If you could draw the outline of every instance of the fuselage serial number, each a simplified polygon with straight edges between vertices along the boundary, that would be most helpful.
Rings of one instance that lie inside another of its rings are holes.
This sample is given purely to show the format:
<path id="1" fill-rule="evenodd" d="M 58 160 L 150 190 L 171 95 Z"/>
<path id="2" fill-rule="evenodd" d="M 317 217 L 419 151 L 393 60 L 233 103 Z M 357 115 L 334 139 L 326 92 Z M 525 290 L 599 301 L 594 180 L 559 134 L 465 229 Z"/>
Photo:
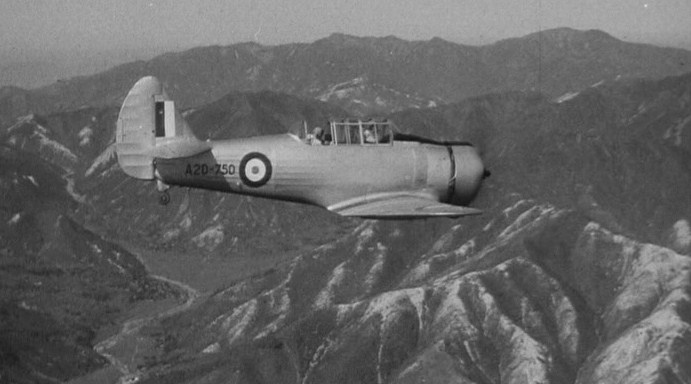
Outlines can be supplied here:
<path id="1" fill-rule="evenodd" d="M 218 164 L 218 163 L 209 165 L 204 163 L 200 164 L 198 163 L 192 164 L 188 163 L 186 167 L 185 174 L 187 176 L 194 176 L 221 175 L 219 176 L 234 175 L 236 172 L 236 166 L 232 164 Z"/>

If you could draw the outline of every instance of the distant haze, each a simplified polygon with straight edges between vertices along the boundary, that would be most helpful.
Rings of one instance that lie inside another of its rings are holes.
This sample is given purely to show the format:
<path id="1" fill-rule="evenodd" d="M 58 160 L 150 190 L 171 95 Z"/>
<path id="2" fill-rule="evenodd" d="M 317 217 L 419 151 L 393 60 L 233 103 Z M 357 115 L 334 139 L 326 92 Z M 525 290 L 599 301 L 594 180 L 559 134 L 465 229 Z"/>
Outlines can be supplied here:
<path id="1" fill-rule="evenodd" d="M 137 58 L 149 58 L 155 54 L 205 45 L 225 45 L 246 41 L 270 45 L 297 42 L 310 42 L 337 32 L 361 36 L 380 36 L 393 35 L 410 40 L 426 40 L 436 37 L 463 44 L 479 45 L 555 27 L 569 27 L 577 29 L 601 29 L 623 40 L 686 48 L 691 50 L 691 2 L 687 0 L 571 0 L 492 0 L 479 2 L 466 0 L 441 0 L 434 2 L 406 0 L 338 0 L 327 2 L 312 0 L 281 1 L 277 0 L 237 1 L 109 0 L 4 0 L 0 8 L 0 69 L 3 73 L 0 85 L 9 83 L 13 71 L 36 67 L 41 68 L 67 67 L 62 75 L 73 75 L 102 70 L 114 64 Z M 48 78 L 40 81 L 38 75 L 30 86 L 57 79 Z"/>

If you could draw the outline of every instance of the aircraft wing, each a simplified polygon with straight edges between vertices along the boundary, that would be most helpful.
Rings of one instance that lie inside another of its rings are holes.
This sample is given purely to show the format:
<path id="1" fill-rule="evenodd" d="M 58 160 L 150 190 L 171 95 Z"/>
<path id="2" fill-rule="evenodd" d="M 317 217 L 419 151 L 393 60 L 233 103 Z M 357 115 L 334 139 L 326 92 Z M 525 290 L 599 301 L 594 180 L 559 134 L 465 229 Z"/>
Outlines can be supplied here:
<path id="1" fill-rule="evenodd" d="M 370 218 L 390 219 L 411 218 L 440 217 L 456 217 L 481 214 L 480 210 L 468 207 L 458 206 L 442 203 L 435 200 L 429 197 L 416 195 L 383 194 L 374 198 L 367 198 L 351 200 L 328 207 L 328 209 L 343 216 L 350 216 Z"/>

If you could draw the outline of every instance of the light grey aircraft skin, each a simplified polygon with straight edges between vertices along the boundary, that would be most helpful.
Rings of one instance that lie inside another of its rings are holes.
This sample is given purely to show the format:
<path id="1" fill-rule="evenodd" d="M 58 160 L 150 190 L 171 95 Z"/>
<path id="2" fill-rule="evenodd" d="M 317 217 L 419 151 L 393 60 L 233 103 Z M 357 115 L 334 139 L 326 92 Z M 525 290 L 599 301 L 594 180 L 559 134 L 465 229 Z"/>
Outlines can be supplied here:
<path id="1" fill-rule="evenodd" d="M 330 127 L 335 140 L 329 145 L 314 145 L 292 134 L 275 135 L 216 141 L 201 141 L 195 137 L 166 94 L 160 82 L 155 77 L 144 77 L 136 83 L 125 99 L 117 122 L 116 149 L 119 164 L 127 175 L 144 180 L 156 180 L 164 203 L 168 200 L 166 189 L 171 185 L 199 188 L 304 203 L 319 206 L 344 216 L 398 219 L 402 218 L 453 217 L 482 213 L 467 206 L 476 195 L 487 172 L 475 149 L 467 144 L 456 145 L 444 143 L 396 140 L 384 124 L 377 124 L 378 139 L 376 143 L 366 143 L 362 122 L 352 123 L 347 127 L 333 122 Z M 343 136 L 344 129 L 349 129 L 351 137 L 346 141 Z"/>

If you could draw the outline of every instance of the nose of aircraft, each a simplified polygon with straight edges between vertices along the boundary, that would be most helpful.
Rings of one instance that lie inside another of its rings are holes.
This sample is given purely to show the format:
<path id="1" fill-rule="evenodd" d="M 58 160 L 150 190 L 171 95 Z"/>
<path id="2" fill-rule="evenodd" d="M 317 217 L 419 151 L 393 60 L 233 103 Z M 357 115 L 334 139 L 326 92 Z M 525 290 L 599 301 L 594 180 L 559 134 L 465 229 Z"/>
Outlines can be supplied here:
<path id="1" fill-rule="evenodd" d="M 454 194 L 450 202 L 460 205 L 468 205 L 474 198 L 477 194 L 480 188 L 483 179 L 489 176 L 490 172 L 486 170 L 475 148 L 471 146 L 452 146 L 456 168 L 456 174 Z"/>

